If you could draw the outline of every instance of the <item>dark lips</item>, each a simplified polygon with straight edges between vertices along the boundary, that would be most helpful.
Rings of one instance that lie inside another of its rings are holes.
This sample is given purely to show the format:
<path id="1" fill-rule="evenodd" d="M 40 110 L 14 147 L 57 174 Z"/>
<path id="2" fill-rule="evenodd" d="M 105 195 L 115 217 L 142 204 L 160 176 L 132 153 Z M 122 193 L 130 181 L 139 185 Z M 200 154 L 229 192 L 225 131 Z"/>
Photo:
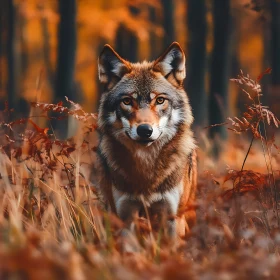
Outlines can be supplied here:
<path id="1" fill-rule="evenodd" d="M 146 140 L 142 139 L 144 140 L 137 140 L 136 142 L 140 143 L 141 144 L 146 144 L 154 142 L 154 140 Z"/>
<path id="2" fill-rule="evenodd" d="M 151 143 L 155 141 L 156 140 L 148 139 L 143 139 L 137 140 L 133 140 L 128 133 L 129 132 L 125 132 L 128 137 L 132 140 L 140 144 L 144 144 L 143 145 Z"/>

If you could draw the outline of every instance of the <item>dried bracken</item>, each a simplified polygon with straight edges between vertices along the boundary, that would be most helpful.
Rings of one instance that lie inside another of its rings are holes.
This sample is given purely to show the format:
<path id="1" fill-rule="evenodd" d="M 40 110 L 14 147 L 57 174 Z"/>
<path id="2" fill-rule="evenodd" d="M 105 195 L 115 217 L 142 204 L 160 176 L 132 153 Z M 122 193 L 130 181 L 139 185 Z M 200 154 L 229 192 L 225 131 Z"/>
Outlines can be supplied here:
<path id="1" fill-rule="evenodd" d="M 37 117 L 31 117 L 7 123 L 3 121 L 1 125 L 0 180 L 0 279 L 167 279 L 278 279 L 280 263 L 279 253 L 280 237 L 279 201 L 280 177 L 274 162 L 279 163 L 279 151 L 275 136 L 269 138 L 261 126 L 278 128 L 280 122 L 275 115 L 260 103 L 261 93 L 260 81 L 262 74 L 256 82 L 242 73 L 235 81 L 241 86 L 250 103 L 242 117 L 232 117 L 225 125 L 238 134 L 250 133 L 252 138 L 249 149 L 245 149 L 246 144 L 229 142 L 225 151 L 226 161 L 232 167 L 226 168 L 222 160 L 211 165 L 207 165 L 211 160 L 200 151 L 200 168 L 198 198 L 196 204 L 185 210 L 197 210 L 197 223 L 186 238 L 173 244 L 166 237 L 164 228 L 153 229 L 149 220 L 136 218 L 130 230 L 124 229 L 124 225 L 117 217 L 106 211 L 90 180 L 90 172 L 94 171 L 90 164 L 94 162 L 95 146 L 96 115 L 84 111 L 80 105 L 67 99 L 69 108 L 62 104 L 31 103 L 33 107 L 42 111 Z M 70 116 L 74 118 L 81 124 L 76 137 L 59 141 L 48 122 L 54 118 L 60 120 Z M 25 125 L 26 129 L 19 133 L 17 128 Z M 12 112 L 6 103 L 5 113 Z M 232 164 L 232 155 L 236 156 L 236 163 Z M 262 166 L 256 171 L 256 166 Z"/>
<path id="2" fill-rule="evenodd" d="M 259 126 L 261 122 L 263 122 L 269 125 L 273 125 L 278 128 L 280 122 L 276 116 L 269 110 L 267 106 L 263 106 L 260 102 L 261 94 L 261 87 L 259 82 L 265 74 L 269 74 L 272 70 L 270 68 L 265 71 L 258 77 L 257 81 L 252 80 L 249 75 L 245 76 L 241 70 L 241 72 L 237 79 L 231 79 L 231 81 L 235 82 L 239 85 L 243 86 L 241 89 L 247 96 L 252 105 L 247 105 L 247 111 L 243 113 L 243 117 L 241 118 L 236 117 L 232 118 L 228 118 L 232 127 L 227 128 L 239 134 L 246 131 L 250 130 L 257 139 L 262 137 L 259 131 Z"/>

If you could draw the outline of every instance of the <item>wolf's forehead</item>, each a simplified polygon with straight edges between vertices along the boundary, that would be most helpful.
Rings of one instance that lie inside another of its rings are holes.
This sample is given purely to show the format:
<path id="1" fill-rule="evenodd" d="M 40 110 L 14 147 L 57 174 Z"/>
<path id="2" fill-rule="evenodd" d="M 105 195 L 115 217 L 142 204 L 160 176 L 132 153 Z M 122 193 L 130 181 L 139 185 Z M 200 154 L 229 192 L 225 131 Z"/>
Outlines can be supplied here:
<path id="1" fill-rule="evenodd" d="M 129 75 L 129 79 L 131 79 L 132 80 L 134 89 L 136 94 L 142 97 L 142 98 L 149 97 L 151 93 L 154 89 L 155 83 L 155 76 L 152 70 L 152 67 L 148 64 L 138 63 L 140 64 L 135 64 L 132 66 L 132 70 L 130 74 Z"/>
<path id="2" fill-rule="evenodd" d="M 154 89 L 154 82 L 152 75 L 143 71 L 138 73 L 132 74 L 134 76 L 133 78 L 133 82 L 135 89 L 136 93 L 141 96 L 148 96 Z"/>
<path id="3" fill-rule="evenodd" d="M 177 90 L 160 74 L 153 71 L 153 62 L 143 62 L 141 63 L 131 63 L 131 72 L 125 75 L 123 78 L 116 86 L 113 90 L 113 94 L 115 97 L 120 96 L 124 94 L 132 94 L 132 97 L 136 99 L 140 102 L 150 102 L 151 99 L 153 99 L 153 94 L 157 93 L 164 93 L 168 95 L 172 100 L 180 102 L 182 98 L 180 93 L 174 94 Z"/>

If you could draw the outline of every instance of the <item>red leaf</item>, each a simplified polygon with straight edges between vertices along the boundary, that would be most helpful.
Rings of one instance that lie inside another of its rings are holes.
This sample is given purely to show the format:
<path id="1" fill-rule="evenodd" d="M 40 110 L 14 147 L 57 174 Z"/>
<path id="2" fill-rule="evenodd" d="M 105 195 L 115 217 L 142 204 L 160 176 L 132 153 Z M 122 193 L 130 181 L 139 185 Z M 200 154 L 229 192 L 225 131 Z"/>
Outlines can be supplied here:
<path id="1" fill-rule="evenodd" d="M 271 73 L 272 69 L 273 68 L 268 68 L 258 76 L 257 79 L 258 82 L 262 79 L 264 75 L 269 74 Z"/>
<path id="2" fill-rule="evenodd" d="M 37 132 L 44 134 L 46 134 L 46 133 L 48 130 L 48 128 L 44 128 L 44 129 L 41 128 L 30 119 L 27 121 L 29 122 L 33 125 Z"/>

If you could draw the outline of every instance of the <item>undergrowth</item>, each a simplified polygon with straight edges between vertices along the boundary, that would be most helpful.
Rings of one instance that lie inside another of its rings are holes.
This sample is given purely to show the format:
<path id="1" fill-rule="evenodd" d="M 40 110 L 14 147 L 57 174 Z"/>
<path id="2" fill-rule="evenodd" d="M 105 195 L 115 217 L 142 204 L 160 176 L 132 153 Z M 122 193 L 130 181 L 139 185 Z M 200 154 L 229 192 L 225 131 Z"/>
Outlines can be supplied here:
<path id="1" fill-rule="evenodd" d="M 280 272 L 280 259 L 279 254 L 280 232 L 279 191 L 280 184 L 279 163 L 279 149 L 271 132 L 272 127 L 278 128 L 280 122 L 270 110 L 261 103 L 261 90 L 260 81 L 263 74 L 255 81 L 241 72 L 237 79 L 233 79 L 247 96 L 249 104 L 242 117 L 229 118 L 224 124 L 229 130 L 238 135 L 232 140 L 225 144 L 224 152 L 219 162 L 213 162 L 202 148 L 199 152 L 199 184 L 196 204 L 192 206 L 197 210 L 197 222 L 187 237 L 174 245 L 152 230 L 150 223 L 143 218 L 135 221 L 134 230 L 128 233 L 125 251 L 120 236 L 123 224 L 118 218 L 106 211 L 90 178 L 94 168 L 96 145 L 96 114 L 87 113 L 77 104 L 67 99 L 69 106 L 65 107 L 62 102 L 55 104 L 31 103 L 32 108 L 30 117 L 8 122 L 9 115 L 13 113 L 8 104 L 2 113 L 0 157 L 0 279 L 196 279 L 200 278 L 205 279 L 277 279 Z M 75 119 L 80 125 L 74 137 L 64 140 L 59 140 L 53 131 L 51 123 L 68 117 Z M 207 149 L 211 150 L 211 142 Z"/>

